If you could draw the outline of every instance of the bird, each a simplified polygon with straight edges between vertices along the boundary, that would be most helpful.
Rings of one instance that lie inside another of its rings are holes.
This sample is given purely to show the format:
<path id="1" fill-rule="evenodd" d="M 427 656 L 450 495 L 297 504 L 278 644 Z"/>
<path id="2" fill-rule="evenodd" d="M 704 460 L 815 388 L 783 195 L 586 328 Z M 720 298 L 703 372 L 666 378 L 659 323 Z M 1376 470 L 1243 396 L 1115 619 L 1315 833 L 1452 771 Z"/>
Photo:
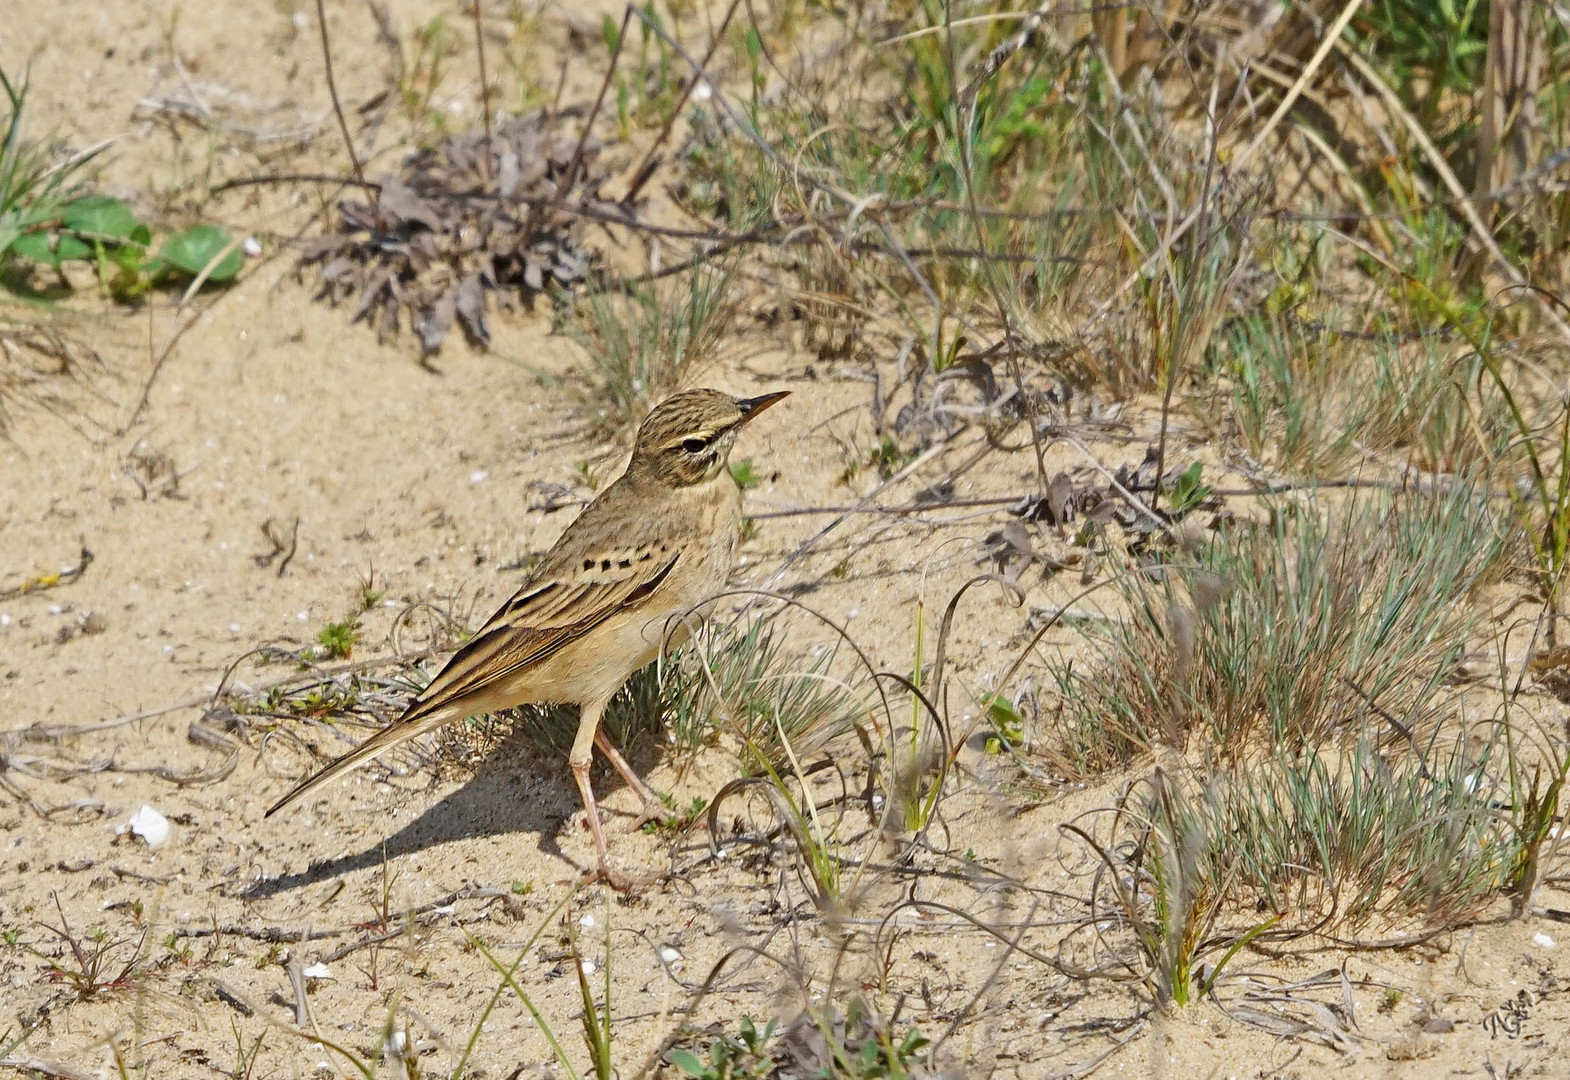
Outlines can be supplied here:
<path id="1" fill-rule="evenodd" d="M 668 814 L 655 792 L 639 778 L 599 726 L 606 705 L 632 674 L 687 637 L 690 615 L 725 586 L 735 560 L 742 518 L 742 494 L 728 467 L 728 454 L 743 426 L 791 393 L 783 390 L 741 399 L 712 388 L 678 391 L 655 406 L 640 424 L 625 471 L 596 496 L 531 570 L 524 583 L 450 659 L 394 722 L 298 785 L 266 811 L 266 817 L 377 755 L 450 722 L 530 703 L 578 704 L 579 724 L 568 760 L 599 855 L 592 877 L 624 890 L 634 882 L 611 866 L 589 774 L 595 745 L 644 802 L 644 820 Z"/>

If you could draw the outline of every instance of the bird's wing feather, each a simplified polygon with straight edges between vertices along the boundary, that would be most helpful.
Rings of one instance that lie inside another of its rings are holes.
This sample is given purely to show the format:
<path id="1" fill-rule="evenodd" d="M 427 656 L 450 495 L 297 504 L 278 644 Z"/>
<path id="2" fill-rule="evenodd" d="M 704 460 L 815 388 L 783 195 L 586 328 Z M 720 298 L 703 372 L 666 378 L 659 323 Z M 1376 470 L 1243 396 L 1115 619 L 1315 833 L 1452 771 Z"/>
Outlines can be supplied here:
<path id="1" fill-rule="evenodd" d="M 459 716 L 452 707 L 496 681 L 543 660 L 615 614 L 633 606 L 652 594 L 674 569 L 679 555 L 663 543 L 632 547 L 619 554 L 591 562 L 566 563 L 560 558 L 548 561 L 451 659 L 399 719 L 295 788 L 266 811 L 269 816 L 302 795 L 380 753 Z"/>
<path id="2" fill-rule="evenodd" d="M 409 709 L 407 716 L 414 716 L 480 690 L 497 680 L 541 661 L 614 614 L 638 603 L 659 587 L 672 570 L 679 555 L 651 548 L 596 563 L 593 572 L 576 567 L 576 578 L 551 577 L 531 580 L 511 598 L 435 677 Z"/>

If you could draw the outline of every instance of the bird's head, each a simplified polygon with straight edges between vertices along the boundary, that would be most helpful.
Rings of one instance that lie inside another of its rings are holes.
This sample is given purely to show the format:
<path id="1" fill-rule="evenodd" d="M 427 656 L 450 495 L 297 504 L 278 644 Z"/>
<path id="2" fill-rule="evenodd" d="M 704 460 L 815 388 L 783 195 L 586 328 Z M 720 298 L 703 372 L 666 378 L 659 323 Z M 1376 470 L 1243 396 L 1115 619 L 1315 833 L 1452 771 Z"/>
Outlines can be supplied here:
<path id="1" fill-rule="evenodd" d="M 685 487 L 711 481 L 726 465 L 727 456 L 739 430 L 760 412 L 789 395 L 789 390 L 740 399 L 713 389 L 684 390 L 665 399 L 650 412 L 638 430 L 629 471 L 639 470 L 672 487 Z"/>

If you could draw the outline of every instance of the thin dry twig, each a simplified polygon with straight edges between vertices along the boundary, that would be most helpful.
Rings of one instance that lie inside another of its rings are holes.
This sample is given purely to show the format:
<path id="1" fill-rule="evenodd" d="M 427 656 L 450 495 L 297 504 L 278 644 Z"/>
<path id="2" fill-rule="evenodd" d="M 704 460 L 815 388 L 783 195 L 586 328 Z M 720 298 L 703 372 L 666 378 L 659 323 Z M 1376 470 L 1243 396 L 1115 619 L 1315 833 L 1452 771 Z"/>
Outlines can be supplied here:
<path id="1" fill-rule="evenodd" d="M 34 1073 L 65 1080 L 98 1080 L 97 1074 L 80 1071 L 70 1066 L 25 1054 L 13 1054 L 0 1059 L 0 1068 L 14 1069 L 26 1074 Z"/>
<path id="2" fill-rule="evenodd" d="M 316 6 L 326 80 L 333 108 L 353 170 L 370 206 L 376 207 L 378 202 L 373 190 L 366 183 L 364 172 L 345 118 L 336 88 L 332 63 L 332 56 L 323 0 L 316 0 Z"/>

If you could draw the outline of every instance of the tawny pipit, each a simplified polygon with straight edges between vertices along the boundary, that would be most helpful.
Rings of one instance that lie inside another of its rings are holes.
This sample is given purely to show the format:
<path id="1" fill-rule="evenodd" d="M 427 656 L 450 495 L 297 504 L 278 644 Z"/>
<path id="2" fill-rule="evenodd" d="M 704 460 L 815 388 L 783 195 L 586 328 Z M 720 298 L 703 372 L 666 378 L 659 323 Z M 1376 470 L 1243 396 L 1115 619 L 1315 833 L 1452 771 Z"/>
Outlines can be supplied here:
<path id="1" fill-rule="evenodd" d="M 296 787 L 267 811 L 268 815 L 364 761 L 448 722 L 528 703 L 573 703 L 580 706 L 580 722 L 569 759 L 599 854 L 598 874 L 615 885 L 624 883 L 608 866 L 606 845 L 588 773 L 595 744 L 644 801 L 646 812 L 660 812 L 659 799 L 636 775 L 598 726 L 605 706 L 629 676 L 686 635 L 685 615 L 724 587 L 734 561 L 742 509 L 741 492 L 727 469 L 727 455 L 741 427 L 788 391 L 741 400 L 708 388 L 677 393 L 654 408 L 639 428 L 627 470 L 596 497 L 538 563 L 523 586 L 445 666 L 398 720 Z"/>

